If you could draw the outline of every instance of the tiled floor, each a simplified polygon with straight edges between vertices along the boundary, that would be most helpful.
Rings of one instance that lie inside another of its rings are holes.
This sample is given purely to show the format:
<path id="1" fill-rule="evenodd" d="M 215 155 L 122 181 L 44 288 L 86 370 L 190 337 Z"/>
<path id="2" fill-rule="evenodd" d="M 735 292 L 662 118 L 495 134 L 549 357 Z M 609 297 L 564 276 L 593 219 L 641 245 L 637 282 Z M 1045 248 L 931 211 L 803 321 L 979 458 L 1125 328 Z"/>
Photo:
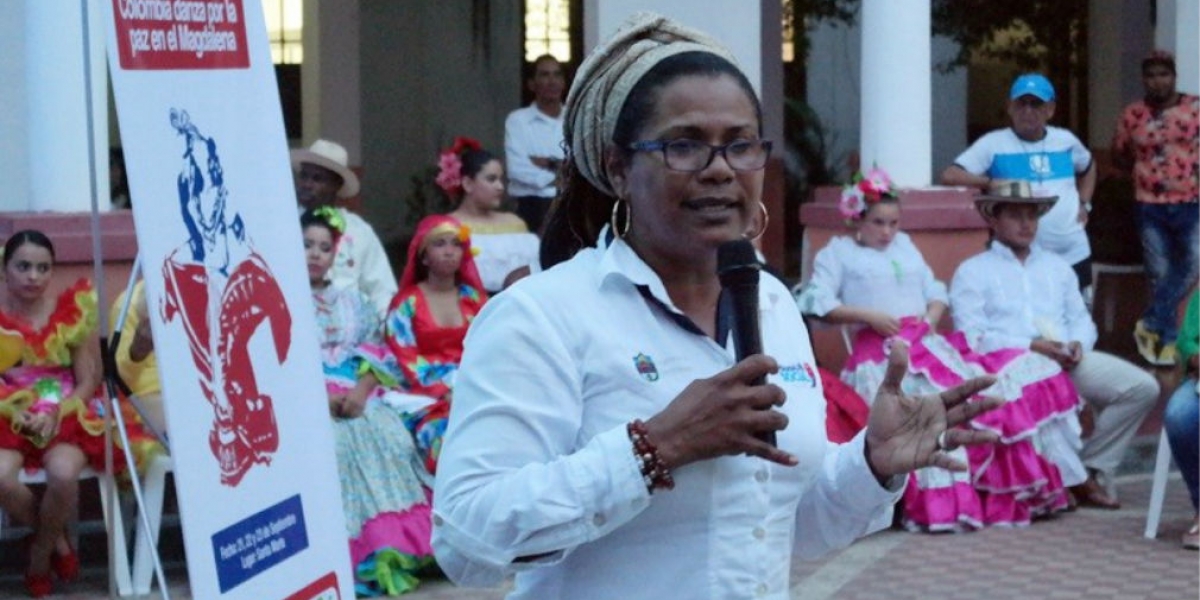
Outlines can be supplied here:
<path id="1" fill-rule="evenodd" d="M 1116 478 L 1124 508 L 1117 511 L 1081 510 L 1037 523 L 1027 529 L 993 529 L 962 535 L 932 535 L 887 531 L 863 540 L 837 554 L 812 563 L 797 562 L 793 567 L 791 598 L 807 600 L 830 599 L 1022 598 L 1053 598 L 1061 600 L 1151 599 L 1174 600 L 1200 597 L 1200 554 L 1181 549 L 1177 540 L 1193 515 L 1177 472 L 1171 476 L 1159 539 L 1147 540 L 1142 537 L 1150 484 L 1144 458 L 1152 455 L 1154 438 L 1140 437 L 1130 472 Z M 411 600 L 499 600 L 505 591 L 460 589 L 443 580 L 432 580 L 407 597 Z M 108 597 L 104 570 L 89 569 L 84 579 L 53 597 L 68 600 L 89 600 Z M 173 599 L 189 600 L 183 567 L 177 564 L 168 570 Z M 24 598 L 18 573 L 0 575 L 0 598 Z"/>
<path id="2" fill-rule="evenodd" d="M 992 529 L 964 535 L 930 535 L 888 530 L 860 541 L 841 552 L 818 561 L 793 564 L 791 597 L 800 600 L 847 599 L 1025 599 L 1089 600 L 1200 599 L 1200 553 L 1181 549 L 1178 539 L 1194 517 L 1179 473 L 1172 474 L 1158 540 L 1142 538 L 1150 485 L 1150 475 L 1161 425 L 1161 404 L 1145 421 L 1116 479 L 1123 508 L 1117 511 L 1080 510 L 1043 521 L 1024 529 Z M 443 579 L 426 580 L 407 600 L 500 600 L 508 587 L 492 590 L 460 589 Z M 85 569 L 83 580 L 66 587 L 52 599 L 89 600 L 107 598 L 107 576 L 104 567 Z M 0 543 L 0 600 L 25 598 L 15 555 L 16 543 Z M 172 553 L 167 573 L 172 599 L 191 600 L 179 551 Z M 1164 369 L 1156 373 L 1165 390 L 1174 389 L 1175 375 Z M 102 556 L 103 535 L 90 535 L 81 543 L 93 545 Z M 164 543 L 179 546 L 178 528 L 164 533 Z M 1113 351 L 1133 361 L 1132 352 Z"/>

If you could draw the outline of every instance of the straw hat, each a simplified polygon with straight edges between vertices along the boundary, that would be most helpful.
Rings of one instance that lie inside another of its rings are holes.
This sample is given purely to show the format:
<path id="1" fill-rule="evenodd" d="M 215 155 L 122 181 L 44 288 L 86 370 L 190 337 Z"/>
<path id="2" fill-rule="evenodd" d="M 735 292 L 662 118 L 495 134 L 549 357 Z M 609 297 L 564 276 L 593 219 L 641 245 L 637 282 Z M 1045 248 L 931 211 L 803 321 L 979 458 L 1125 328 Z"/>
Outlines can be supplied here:
<path id="1" fill-rule="evenodd" d="M 299 170 L 301 165 L 305 163 L 313 164 L 330 170 L 340 175 L 344 183 L 336 195 L 340 198 L 347 198 L 355 196 L 359 192 L 360 185 L 358 177 L 348 166 L 348 152 L 343 146 L 328 140 L 318 139 L 307 149 L 296 149 L 291 151 L 290 156 L 293 170 Z"/>
<path id="2" fill-rule="evenodd" d="M 1024 204 L 1037 206 L 1039 218 L 1051 209 L 1058 198 L 1057 196 L 1034 196 L 1029 182 L 1024 180 L 993 180 L 989 185 L 987 193 L 979 195 L 975 199 L 976 207 L 985 218 L 995 218 L 995 208 L 1001 204 Z"/>

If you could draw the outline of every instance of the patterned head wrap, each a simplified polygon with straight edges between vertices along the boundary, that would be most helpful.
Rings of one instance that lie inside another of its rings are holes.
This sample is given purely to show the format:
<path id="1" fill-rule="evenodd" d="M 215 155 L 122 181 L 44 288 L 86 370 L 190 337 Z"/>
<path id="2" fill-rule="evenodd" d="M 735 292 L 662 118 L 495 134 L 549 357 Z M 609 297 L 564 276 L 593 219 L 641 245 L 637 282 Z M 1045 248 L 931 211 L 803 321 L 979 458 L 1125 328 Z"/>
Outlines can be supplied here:
<path id="1" fill-rule="evenodd" d="M 610 196 L 615 195 L 604 165 L 604 150 L 611 141 L 619 114 L 631 90 L 649 70 L 667 57 L 687 52 L 700 51 L 718 55 L 737 66 L 737 61 L 725 47 L 707 35 L 650 12 L 638 12 L 627 19 L 609 40 L 596 47 L 582 63 L 566 100 L 564 122 L 564 138 L 579 172 L 598 190 Z"/>
<path id="2" fill-rule="evenodd" d="M 458 280 L 481 292 L 485 289 L 480 278 L 474 259 L 474 253 L 471 245 L 470 232 L 468 227 L 452 217 L 438 214 L 428 216 L 421 220 L 409 245 L 406 264 L 398 286 L 403 290 L 418 283 L 416 268 L 420 260 L 420 255 L 424 250 L 429 240 L 436 235 L 448 233 L 454 234 L 462 245 L 463 253 L 458 272 Z"/>

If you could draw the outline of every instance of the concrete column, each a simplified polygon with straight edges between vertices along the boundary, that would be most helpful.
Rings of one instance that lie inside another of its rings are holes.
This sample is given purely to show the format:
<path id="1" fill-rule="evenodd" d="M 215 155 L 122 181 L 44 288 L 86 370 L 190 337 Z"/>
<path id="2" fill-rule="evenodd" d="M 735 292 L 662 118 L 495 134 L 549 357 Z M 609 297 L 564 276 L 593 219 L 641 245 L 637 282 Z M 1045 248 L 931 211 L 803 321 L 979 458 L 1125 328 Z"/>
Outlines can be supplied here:
<path id="1" fill-rule="evenodd" d="M 584 49 L 585 55 L 601 41 L 608 38 L 629 15 L 638 11 L 649 11 L 658 13 L 708 34 L 727 46 L 735 57 L 755 90 L 763 96 L 762 23 L 762 5 L 743 0 L 602 0 L 586 0 L 584 6 Z M 781 41 L 777 41 L 778 51 L 781 55 Z"/>
<path id="2" fill-rule="evenodd" d="M 362 161 L 362 145 L 360 75 L 360 9 L 358 0 L 342 0 L 338 2 L 305 2 L 303 12 L 304 24 L 302 42 L 305 55 L 301 67 L 301 91 L 303 142 L 305 146 L 320 137 L 341 143 L 348 151 L 351 165 L 360 165 Z"/>
<path id="3" fill-rule="evenodd" d="M 1088 14 L 1088 97 L 1090 116 L 1086 142 L 1093 151 L 1107 151 L 1119 116 L 1125 106 L 1142 96 L 1140 62 L 1150 52 L 1154 34 L 1150 6 L 1143 0 L 1090 0 Z"/>
<path id="4" fill-rule="evenodd" d="M 1177 78 L 1177 87 L 1179 91 L 1195 94 L 1200 93 L 1200 4 L 1194 0 L 1177 0 L 1175 7 L 1175 42 L 1173 50 L 1176 56 Z"/>
<path id="5" fill-rule="evenodd" d="M 931 0 L 899 2 L 892 0 L 863 0 L 861 9 L 862 37 L 861 89 L 862 93 L 860 162 L 864 170 L 874 165 L 885 168 L 900 187 L 923 187 L 931 184 L 932 124 L 931 101 Z"/>
<path id="6" fill-rule="evenodd" d="M 1154 48 L 1173 50 L 1176 46 L 1176 0 L 1154 0 L 1154 7 L 1156 18 L 1154 25 Z"/>
<path id="7" fill-rule="evenodd" d="M 89 152 L 95 155 L 96 183 L 100 209 L 107 210 L 111 207 L 109 191 L 107 139 L 108 135 L 107 84 L 105 66 L 103 14 L 100 3 L 88 2 L 89 64 L 84 64 L 82 3 L 77 0 L 25 0 L 25 82 L 29 164 L 29 192 L 25 206 L 4 205 L 9 210 L 59 211 L 90 211 L 92 191 Z M 87 124 L 89 113 L 84 69 L 90 72 L 94 140 L 89 140 Z"/>

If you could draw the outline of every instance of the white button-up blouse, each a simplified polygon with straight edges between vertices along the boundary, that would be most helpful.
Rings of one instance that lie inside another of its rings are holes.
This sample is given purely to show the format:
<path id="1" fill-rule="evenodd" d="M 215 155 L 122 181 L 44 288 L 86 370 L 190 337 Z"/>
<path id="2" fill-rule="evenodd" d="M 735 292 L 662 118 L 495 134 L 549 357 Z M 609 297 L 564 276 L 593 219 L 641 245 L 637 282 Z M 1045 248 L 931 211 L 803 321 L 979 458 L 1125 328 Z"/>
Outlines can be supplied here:
<path id="1" fill-rule="evenodd" d="M 439 565 L 456 583 L 489 586 L 515 571 L 514 598 L 786 598 L 792 556 L 815 557 L 867 533 L 872 518 L 898 499 L 903 481 L 897 477 L 893 491 L 880 486 L 866 465 L 862 435 L 842 447 L 826 441 L 825 404 L 807 333 L 785 286 L 765 275 L 759 287 L 763 347 L 782 367 L 769 380 L 786 391 L 789 426 L 778 434 L 778 446 L 798 456 L 799 466 L 787 467 L 744 455 L 701 461 L 674 470 L 675 489 L 648 494 L 626 432 L 626 423 L 658 414 L 693 380 L 710 377 L 735 364 L 731 341 L 723 346 L 699 332 L 671 302 L 660 279 L 624 242 L 617 240 L 606 248 L 590 248 L 558 267 L 524 280 L 491 300 L 474 322 L 467 337 L 435 486 L 433 544 Z"/>

